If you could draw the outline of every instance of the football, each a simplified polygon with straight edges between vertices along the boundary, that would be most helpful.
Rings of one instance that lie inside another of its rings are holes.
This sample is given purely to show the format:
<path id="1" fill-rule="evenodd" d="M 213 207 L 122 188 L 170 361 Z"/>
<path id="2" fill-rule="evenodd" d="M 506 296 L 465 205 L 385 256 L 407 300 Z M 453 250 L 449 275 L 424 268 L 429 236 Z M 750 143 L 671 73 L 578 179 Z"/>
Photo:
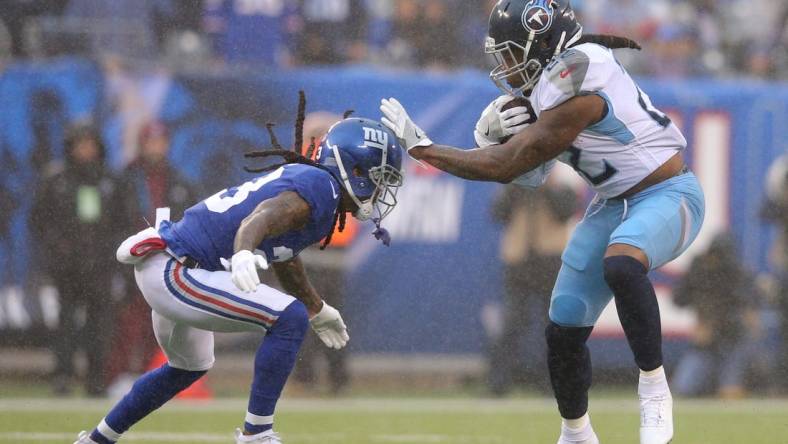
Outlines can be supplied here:
<path id="1" fill-rule="evenodd" d="M 530 104 L 528 99 L 521 97 L 516 97 L 506 103 L 501 107 L 501 111 L 505 111 L 514 108 L 524 106 L 531 110 Z M 502 144 L 508 141 L 513 136 L 509 135 L 502 138 L 497 141 Z"/>
<path id="2" fill-rule="evenodd" d="M 509 109 L 521 106 L 529 106 L 530 104 L 528 100 L 522 97 L 516 97 L 512 100 L 511 100 L 502 106 L 501 111 L 505 111 Z"/>

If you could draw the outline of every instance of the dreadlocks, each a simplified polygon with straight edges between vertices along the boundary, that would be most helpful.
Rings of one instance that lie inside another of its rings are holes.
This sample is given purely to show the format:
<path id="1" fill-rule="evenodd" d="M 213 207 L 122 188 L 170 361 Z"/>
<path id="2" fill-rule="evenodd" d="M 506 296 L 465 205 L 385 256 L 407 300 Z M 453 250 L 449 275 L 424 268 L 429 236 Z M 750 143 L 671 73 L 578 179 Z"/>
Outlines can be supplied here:
<path id="1" fill-rule="evenodd" d="M 299 95 L 298 111 L 295 126 L 295 143 L 292 151 L 283 148 L 279 143 L 273 131 L 274 123 L 265 124 L 273 148 L 267 150 L 247 152 L 243 156 L 248 159 L 257 158 L 280 157 L 285 161 L 264 167 L 254 168 L 245 165 L 244 170 L 251 173 L 259 173 L 270 172 L 288 164 L 303 164 L 318 168 L 328 172 L 333 176 L 332 172 L 312 159 L 316 146 L 315 137 L 311 138 L 310 144 L 305 153 L 303 151 L 303 133 L 305 117 L 306 100 L 304 91 L 300 90 Z M 344 193 L 340 193 L 339 203 L 335 212 L 331 230 L 324 240 L 320 248 L 322 251 L 330 244 L 334 232 L 337 226 L 340 233 L 344 230 L 346 222 L 346 214 L 344 210 Z M 340 179 L 335 177 L 336 180 L 342 183 Z"/>
<path id="2" fill-rule="evenodd" d="M 579 45 L 585 43 L 595 43 L 606 47 L 610 49 L 631 49 L 642 50 L 641 46 L 636 42 L 630 39 L 624 37 L 609 35 L 588 34 L 580 37 L 580 38 L 573 46 Z"/>

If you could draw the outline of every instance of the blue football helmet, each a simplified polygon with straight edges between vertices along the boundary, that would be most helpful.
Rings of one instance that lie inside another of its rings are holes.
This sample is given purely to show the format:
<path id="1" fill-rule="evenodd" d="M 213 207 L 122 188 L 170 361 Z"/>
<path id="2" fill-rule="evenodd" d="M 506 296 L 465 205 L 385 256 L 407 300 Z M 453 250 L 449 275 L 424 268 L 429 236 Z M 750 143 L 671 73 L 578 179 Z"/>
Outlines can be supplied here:
<path id="1" fill-rule="evenodd" d="M 402 150 L 394 134 L 386 127 L 377 121 L 363 118 L 348 118 L 334 124 L 324 137 L 319 146 L 316 158 L 317 163 L 331 171 L 340 182 L 359 209 L 353 215 L 358 219 L 363 221 L 374 218 L 378 224 L 393 210 L 397 203 L 396 194 L 403 181 L 401 170 L 402 160 Z"/>
<path id="2" fill-rule="evenodd" d="M 488 36 L 485 43 L 485 52 L 494 56 L 498 66 L 491 71 L 490 76 L 493 81 L 504 93 L 517 96 L 529 96 L 539 79 L 544 68 L 556 57 L 582 37 L 582 27 L 577 20 L 569 0 L 500 0 L 493 9 L 489 21 Z"/>

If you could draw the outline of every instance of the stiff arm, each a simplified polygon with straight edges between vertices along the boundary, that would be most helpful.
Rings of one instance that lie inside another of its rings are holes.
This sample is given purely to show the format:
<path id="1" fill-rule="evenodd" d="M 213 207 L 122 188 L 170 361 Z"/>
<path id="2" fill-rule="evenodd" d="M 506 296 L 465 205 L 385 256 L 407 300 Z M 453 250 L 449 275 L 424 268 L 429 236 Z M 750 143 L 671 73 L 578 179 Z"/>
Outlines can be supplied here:
<path id="1" fill-rule="evenodd" d="M 444 145 L 414 146 L 409 148 L 409 154 L 415 158 L 424 161 L 437 168 L 459 177 L 472 180 L 508 183 L 523 174 L 556 157 L 570 147 L 572 143 L 583 130 L 601 120 L 606 110 L 605 101 L 595 94 L 575 97 L 552 109 L 543 112 L 535 123 L 502 144 L 466 150 Z"/>

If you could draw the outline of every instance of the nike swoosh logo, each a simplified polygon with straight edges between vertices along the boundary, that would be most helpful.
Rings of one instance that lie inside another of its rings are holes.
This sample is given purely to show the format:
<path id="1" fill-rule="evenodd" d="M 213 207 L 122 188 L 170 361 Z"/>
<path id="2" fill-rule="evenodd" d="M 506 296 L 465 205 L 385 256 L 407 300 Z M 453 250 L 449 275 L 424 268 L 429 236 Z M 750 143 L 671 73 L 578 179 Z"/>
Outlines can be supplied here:
<path id="1" fill-rule="evenodd" d="M 421 139 L 423 136 L 424 135 L 420 135 L 418 129 L 414 129 L 414 132 L 417 139 Z"/>
<path id="2" fill-rule="evenodd" d="M 333 181 L 329 181 L 331 186 L 333 197 L 335 199 L 339 197 L 339 195 L 336 191 L 333 185 Z"/>
<path id="3" fill-rule="evenodd" d="M 562 79 L 565 78 L 574 71 L 574 68 L 568 68 L 566 69 L 560 73 L 560 76 Z"/>
<path id="4" fill-rule="evenodd" d="M 484 134 L 485 136 L 489 136 L 490 132 L 490 126 L 488 125 L 486 130 Z"/>

